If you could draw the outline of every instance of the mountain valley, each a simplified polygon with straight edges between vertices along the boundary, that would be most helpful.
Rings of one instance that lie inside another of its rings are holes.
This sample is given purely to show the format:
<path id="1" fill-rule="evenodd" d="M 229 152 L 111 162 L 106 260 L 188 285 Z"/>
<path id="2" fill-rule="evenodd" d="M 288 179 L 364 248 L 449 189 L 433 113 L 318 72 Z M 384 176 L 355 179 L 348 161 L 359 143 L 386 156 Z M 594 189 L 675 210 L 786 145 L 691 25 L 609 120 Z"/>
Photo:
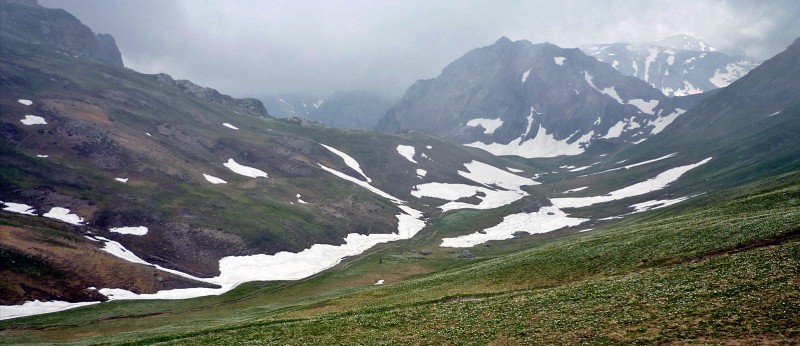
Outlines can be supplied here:
<path id="1" fill-rule="evenodd" d="M 142 73 L 126 67 L 112 35 L 95 33 L 67 11 L 40 6 L 36 1 L 3 0 L 0 44 L 0 255 L 0 342 L 6 344 L 519 344 L 740 343 L 793 344 L 800 341 L 800 237 L 800 38 L 768 60 L 726 55 L 685 34 L 641 45 L 623 43 L 572 48 L 505 38 L 470 51 L 445 67 L 437 77 L 416 81 L 396 103 L 374 91 L 338 91 L 322 97 L 305 93 L 242 99 L 163 73 Z"/>

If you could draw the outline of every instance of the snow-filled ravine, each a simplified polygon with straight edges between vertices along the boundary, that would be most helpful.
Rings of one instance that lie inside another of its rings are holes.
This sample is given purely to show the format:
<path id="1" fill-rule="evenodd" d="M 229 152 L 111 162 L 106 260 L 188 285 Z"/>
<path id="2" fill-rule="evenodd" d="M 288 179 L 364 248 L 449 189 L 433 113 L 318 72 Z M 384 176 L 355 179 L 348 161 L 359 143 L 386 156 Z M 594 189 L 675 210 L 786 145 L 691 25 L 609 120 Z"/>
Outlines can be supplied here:
<path id="1" fill-rule="evenodd" d="M 549 232 L 568 227 L 576 226 L 590 219 L 571 217 L 561 209 L 586 207 L 595 204 L 637 196 L 662 189 L 671 183 L 679 179 L 685 173 L 710 161 L 710 157 L 696 163 L 677 167 L 667 170 L 650 179 L 598 196 L 554 198 L 550 200 L 552 206 L 544 207 L 533 213 L 519 213 L 506 216 L 499 224 L 475 233 L 451 238 L 444 238 L 440 246 L 445 247 L 470 247 L 494 240 L 502 240 L 512 238 L 515 233 L 522 232 L 532 234 Z M 680 199 L 652 201 L 635 204 L 631 206 L 637 212 L 678 203 L 689 198 L 685 197 Z M 578 188 L 570 191 L 580 191 L 584 188 Z"/>
<path id="2" fill-rule="evenodd" d="M 202 278 L 146 262 L 118 242 L 99 236 L 85 238 L 103 244 L 102 250 L 123 260 L 152 266 L 157 269 L 199 281 L 218 285 L 220 288 L 191 288 L 164 290 L 149 294 L 139 294 L 120 288 L 102 288 L 97 290 L 112 300 L 135 299 L 180 299 L 222 294 L 245 282 L 256 281 L 297 280 L 305 278 L 337 265 L 346 257 L 357 255 L 378 244 L 405 239 L 410 239 L 426 226 L 421 212 L 407 206 L 405 202 L 369 184 L 371 180 L 360 169 L 358 162 L 350 156 L 334 148 L 323 145 L 327 149 L 341 157 L 347 165 L 360 174 L 366 181 L 351 176 L 320 164 L 321 168 L 341 178 L 363 187 L 397 204 L 401 212 L 397 215 L 398 221 L 397 233 L 364 235 L 355 233 L 348 234 L 344 239 L 345 244 L 340 245 L 317 244 L 297 253 L 283 251 L 272 255 L 261 254 L 248 256 L 229 256 L 221 259 L 219 264 L 220 276 L 208 278 Z M 28 302 L 22 305 L 12 306 L 0 306 L 0 316 L 12 318 L 64 310 L 93 303 L 40 302 Z M 124 227 L 110 230 L 114 232 L 136 235 L 145 235 L 148 230 L 144 227 Z M 34 212 L 30 206 L 5 202 L 7 212 L 30 213 Z M 58 211 L 64 222 L 77 221 L 66 217 L 69 211 Z"/>
<path id="3" fill-rule="evenodd" d="M 379 189 L 371 184 L 372 180 L 363 172 L 357 160 L 340 150 L 320 144 L 339 157 L 359 176 L 352 176 L 318 163 L 320 168 L 336 176 L 366 189 L 396 204 L 399 210 L 397 232 L 389 234 L 347 234 L 342 245 L 317 244 L 297 253 L 283 251 L 272 255 L 228 256 L 219 261 L 219 276 L 202 278 L 147 262 L 116 241 L 98 236 L 85 237 L 101 246 L 103 251 L 126 261 L 143 264 L 177 275 L 202 282 L 218 285 L 218 288 L 189 288 L 165 290 L 150 294 L 139 294 L 120 288 L 101 288 L 97 291 L 112 300 L 137 299 L 180 299 L 222 294 L 245 282 L 256 281 L 299 280 L 333 267 L 347 257 L 357 255 L 378 244 L 411 238 L 424 228 L 426 224 L 421 212 L 408 206 L 406 202 Z M 552 206 L 544 207 L 533 213 L 519 213 L 506 216 L 499 224 L 475 233 L 442 240 L 441 247 L 470 247 L 492 240 L 509 239 L 517 232 L 542 233 L 579 225 L 589 219 L 570 217 L 563 209 L 576 208 L 644 194 L 664 188 L 690 170 L 712 160 L 708 158 L 696 163 L 669 169 L 648 180 L 598 196 L 550 199 Z M 477 185 L 432 182 L 416 185 L 410 194 L 417 198 L 427 197 L 443 200 L 437 208 L 443 211 L 458 209 L 489 209 L 507 205 L 528 195 L 521 186 L 540 184 L 534 180 L 478 161 L 471 161 L 456 173 Z M 0 306 L 0 318 L 12 318 L 64 310 L 97 302 L 68 303 L 56 301 L 50 302 L 35 301 L 15 306 Z M 43 216 L 80 226 L 84 220 L 67 209 L 55 207 Z M 670 200 L 656 200 L 631 205 L 635 213 L 680 202 L 689 197 Z M 267 175 L 262 171 L 237 164 L 231 159 L 226 166 L 237 173 L 254 177 Z M 146 236 L 149 230 L 142 225 L 109 229 L 109 231 L 127 235 Z M 36 215 L 33 207 L 18 203 L 4 202 L 4 211 Z M 408 149 L 400 148 L 399 153 L 406 159 L 414 157 Z M 473 203 L 461 202 L 457 200 L 469 197 L 478 200 Z M 205 178 L 213 183 L 221 179 L 204 174 Z M 300 194 L 295 194 L 299 204 L 304 202 Z M 566 192 L 579 192 L 587 187 L 581 187 Z"/>

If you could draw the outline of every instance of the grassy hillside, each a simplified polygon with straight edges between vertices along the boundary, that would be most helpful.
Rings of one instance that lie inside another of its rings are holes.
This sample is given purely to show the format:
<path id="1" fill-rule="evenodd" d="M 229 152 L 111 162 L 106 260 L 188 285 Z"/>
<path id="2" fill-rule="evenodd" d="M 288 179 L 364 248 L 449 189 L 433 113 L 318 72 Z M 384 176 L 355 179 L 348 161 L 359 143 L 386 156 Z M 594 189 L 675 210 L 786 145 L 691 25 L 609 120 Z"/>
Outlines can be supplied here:
<path id="1" fill-rule="evenodd" d="M 143 338 L 142 344 L 164 341 L 189 344 L 253 342 L 257 340 L 311 344 L 344 343 L 419 342 L 437 344 L 459 337 L 478 343 L 493 342 L 500 344 L 547 338 L 553 342 L 573 342 L 581 338 L 596 342 L 657 342 L 679 338 L 719 341 L 732 340 L 798 340 L 798 236 L 800 232 L 800 172 L 746 187 L 712 194 L 666 209 L 642 214 L 614 226 L 567 237 L 541 240 L 525 251 L 494 257 L 490 251 L 474 260 L 455 260 L 442 254 L 438 263 L 408 252 L 418 248 L 405 244 L 405 255 L 398 254 L 398 244 L 388 244 L 349 261 L 334 270 L 297 283 L 248 284 L 223 296 L 183 301 L 117 302 L 55 314 L 0 322 L 5 342 L 34 343 L 61 340 L 116 343 Z M 374 287 L 368 273 L 400 272 L 424 266 L 430 275 Z M 471 218 L 469 214 L 454 214 L 439 223 L 443 227 Z M 213 328 L 197 332 L 200 327 Z"/>

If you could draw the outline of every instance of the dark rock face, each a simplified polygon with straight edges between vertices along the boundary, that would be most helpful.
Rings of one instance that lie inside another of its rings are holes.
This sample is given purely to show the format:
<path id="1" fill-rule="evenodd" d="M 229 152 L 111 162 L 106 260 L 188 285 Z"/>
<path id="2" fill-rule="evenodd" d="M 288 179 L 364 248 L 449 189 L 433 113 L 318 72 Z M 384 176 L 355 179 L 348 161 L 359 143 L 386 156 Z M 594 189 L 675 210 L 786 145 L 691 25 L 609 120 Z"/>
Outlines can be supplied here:
<path id="1" fill-rule="evenodd" d="M 446 67 L 437 78 L 417 81 L 376 126 L 378 130 L 386 131 L 425 130 L 463 144 L 485 149 L 499 155 L 517 155 L 525 157 L 547 157 L 578 154 L 600 139 L 638 143 L 659 131 L 687 108 L 680 108 L 660 92 L 639 79 L 624 76 L 610 66 L 584 54 L 579 49 L 564 49 L 551 44 L 532 44 L 526 40 L 513 42 L 503 37 L 493 45 L 472 50 Z"/>
<path id="2" fill-rule="evenodd" d="M 214 89 L 197 85 L 187 80 L 175 80 L 170 76 L 166 74 L 158 74 L 154 77 L 162 84 L 178 88 L 184 92 L 201 99 L 231 110 L 238 113 L 255 116 L 271 117 L 261 101 L 253 98 L 246 98 L 238 99 L 220 93 Z"/>
<path id="3" fill-rule="evenodd" d="M 72 15 L 61 9 L 51 9 L 40 6 L 36 1 L 2 0 L 0 4 L 2 11 L 0 11 L 0 30 L 3 40 L 23 41 L 27 43 L 51 46 L 68 54 L 89 59 L 115 67 L 124 67 L 121 55 L 112 36 L 107 34 L 96 34 Z"/>
<path id="4" fill-rule="evenodd" d="M 625 43 L 601 44 L 588 46 L 581 48 L 589 55 L 612 66 L 624 75 L 637 77 L 669 96 L 682 96 L 696 94 L 726 86 L 743 76 L 760 64 L 759 60 L 753 58 L 728 55 L 718 51 L 703 41 L 686 35 L 679 35 L 648 43 L 636 45 Z"/>

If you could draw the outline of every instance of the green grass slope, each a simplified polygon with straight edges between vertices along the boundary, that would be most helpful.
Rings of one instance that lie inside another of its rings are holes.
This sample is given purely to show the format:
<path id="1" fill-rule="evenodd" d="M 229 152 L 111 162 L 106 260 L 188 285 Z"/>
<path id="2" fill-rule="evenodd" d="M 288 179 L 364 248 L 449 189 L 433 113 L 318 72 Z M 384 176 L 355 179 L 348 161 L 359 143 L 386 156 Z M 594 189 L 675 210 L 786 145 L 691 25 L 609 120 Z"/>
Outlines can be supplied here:
<path id="1" fill-rule="evenodd" d="M 366 255 L 343 268 L 297 283 L 262 285 L 252 284 L 220 297 L 178 302 L 119 302 L 103 307 L 91 307 L 50 315 L 0 322 L 1 336 L 9 343 L 76 342 L 123 342 L 142 338 L 141 345 L 164 341 L 187 344 L 208 343 L 305 343 L 309 344 L 452 343 L 524 343 L 542 339 L 554 342 L 627 343 L 637 341 L 653 343 L 679 339 L 694 339 L 718 343 L 733 340 L 789 341 L 798 339 L 798 235 L 800 231 L 800 172 L 761 183 L 696 198 L 684 204 L 637 216 L 616 225 L 587 233 L 539 242 L 529 249 L 509 255 L 485 257 L 413 279 L 383 286 L 349 286 L 340 284 L 350 278 L 346 272 L 363 270 L 358 261 L 373 262 L 377 258 Z"/>

